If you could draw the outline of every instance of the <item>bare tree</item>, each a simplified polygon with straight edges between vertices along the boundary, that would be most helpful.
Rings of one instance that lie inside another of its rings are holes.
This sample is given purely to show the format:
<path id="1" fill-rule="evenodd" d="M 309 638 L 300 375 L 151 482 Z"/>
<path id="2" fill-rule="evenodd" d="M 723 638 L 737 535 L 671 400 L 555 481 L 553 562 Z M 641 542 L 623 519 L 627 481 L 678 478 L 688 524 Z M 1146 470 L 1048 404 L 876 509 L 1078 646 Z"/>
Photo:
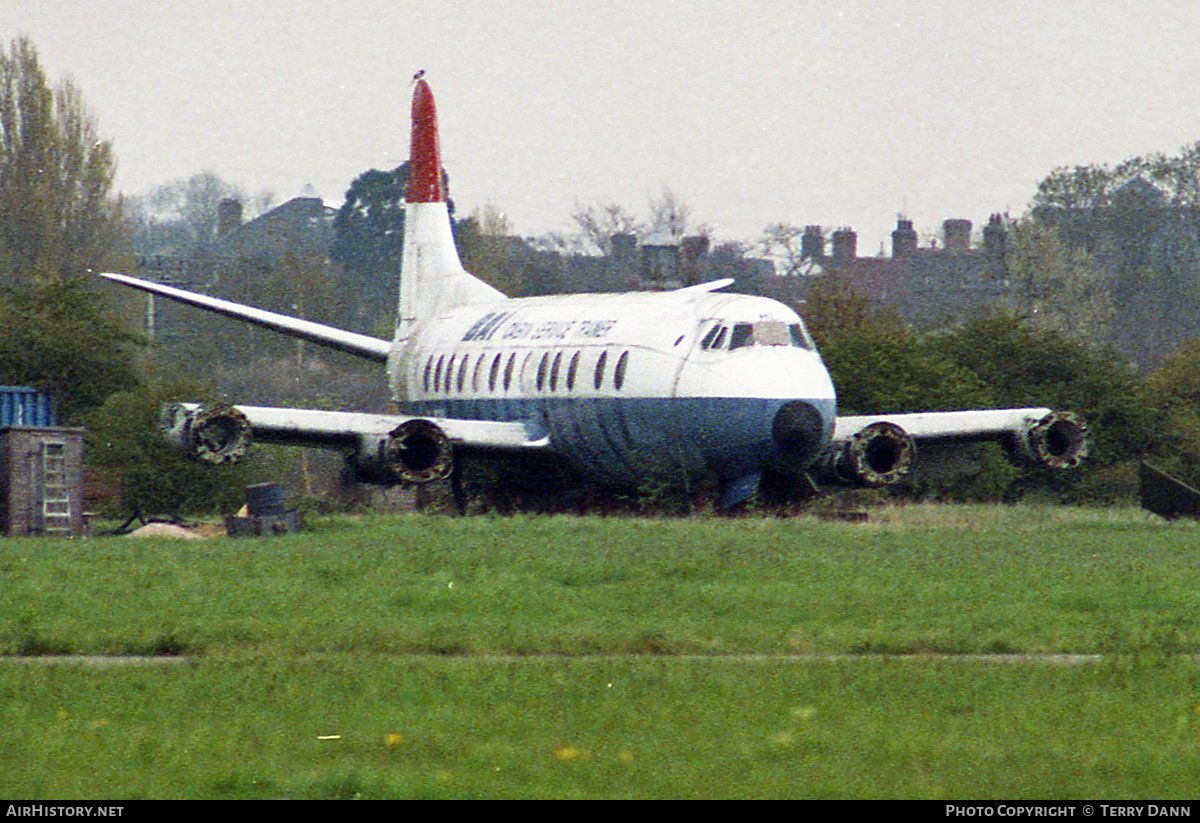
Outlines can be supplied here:
<path id="1" fill-rule="evenodd" d="M 217 239 L 219 203 L 226 199 L 236 200 L 243 205 L 243 215 L 250 219 L 269 209 L 274 195 L 265 191 L 248 198 L 241 187 L 224 180 L 212 171 L 202 171 L 185 178 L 181 178 L 158 186 L 144 196 L 134 198 L 129 202 L 140 244 L 184 246 L 195 249 L 208 246 Z"/>
<path id="2" fill-rule="evenodd" d="M 475 210 L 471 216 L 477 223 L 480 234 L 487 237 L 504 237 L 512 234 L 507 213 L 490 202 Z"/>
<path id="3" fill-rule="evenodd" d="M 803 273 L 806 267 L 806 263 L 803 253 L 802 239 L 804 235 L 804 229 L 790 224 L 780 222 L 767 226 L 757 244 L 757 251 L 764 257 L 777 263 L 777 267 L 784 276 L 793 276 Z"/>
<path id="4" fill-rule="evenodd" d="M 650 228 L 652 232 L 669 236 L 676 239 L 680 239 L 687 233 L 691 210 L 670 188 L 664 188 L 659 198 L 652 198 L 650 202 Z"/>
<path id="5" fill-rule="evenodd" d="M 649 221 L 642 221 L 624 206 L 616 203 L 593 205 L 577 204 L 570 218 L 575 229 L 565 232 L 554 232 L 529 240 L 530 245 L 537 250 L 580 255 L 610 254 L 612 250 L 612 236 L 621 234 L 632 235 L 640 240 L 651 234 L 669 237 L 677 241 L 689 234 L 711 236 L 711 231 L 707 225 L 693 225 L 691 221 L 692 209 L 669 188 L 664 188 L 660 196 L 649 201 Z"/>
<path id="6" fill-rule="evenodd" d="M 577 206 L 572 218 L 578 229 L 578 237 L 584 247 L 592 251 L 607 254 L 611 252 L 611 237 L 615 234 L 631 234 L 639 236 L 645 233 L 645 226 L 622 206 L 614 203 L 598 206 Z"/>

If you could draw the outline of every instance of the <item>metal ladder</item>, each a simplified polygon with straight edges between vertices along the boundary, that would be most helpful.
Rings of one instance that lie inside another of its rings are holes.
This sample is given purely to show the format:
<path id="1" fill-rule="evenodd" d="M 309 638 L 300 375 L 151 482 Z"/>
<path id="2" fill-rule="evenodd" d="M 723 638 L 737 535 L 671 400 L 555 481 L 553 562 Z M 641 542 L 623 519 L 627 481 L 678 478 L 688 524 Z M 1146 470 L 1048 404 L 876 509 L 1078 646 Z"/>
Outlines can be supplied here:
<path id="1" fill-rule="evenodd" d="M 42 442 L 42 533 L 70 535 L 72 531 L 71 520 L 71 505 L 67 475 L 66 458 L 66 447 L 65 443 Z"/>

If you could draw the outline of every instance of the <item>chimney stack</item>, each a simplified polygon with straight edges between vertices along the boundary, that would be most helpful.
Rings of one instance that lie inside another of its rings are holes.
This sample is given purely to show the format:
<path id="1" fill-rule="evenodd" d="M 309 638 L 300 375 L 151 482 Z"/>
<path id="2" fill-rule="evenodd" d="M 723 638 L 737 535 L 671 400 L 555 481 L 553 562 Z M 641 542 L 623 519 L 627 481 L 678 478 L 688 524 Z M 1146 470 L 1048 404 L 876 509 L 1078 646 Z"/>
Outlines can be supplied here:
<path id="1" fill-rule="evenodd" d="M 1006 231 L 1003 224 L 1002 214 L 996 213 L 990 216 L 988 223 L 983 230 L 984 252 L 991 257 L 1003 257 L 1006 249 Z"/>
<path id="2" fill-rule="evenodd" d="M 943 222 L 943 231 L 944 247 L 947 252 L 957 254 L 967 253 L 970 249 L 970 237 L 973 223 L 967 219 L 948 219 Z"/>
<path id="3" fill-rule="evenodd" d="M 844 227 L 833 232 L 832 237 L 832 257 L 835 262 L 845 262 L 854 260 L 857 256 L 857 235 L 850 227 Z"/>
<path id="4" fill-rule="evenodd" d="M 234 198 L 224 198 L 218 203 L 217 218 L 217 229 L 218 237 L 224 237 L 241 226 L 243 217 L 243 207 L 240 201 Z"/>
<path id="5" fill-rule="evenodd" d="M 912 221 L 904 218 L 898 218 L 897 227 L 892 233 L 893 250 L 892 254 L 893 258 L 907 258 L 915 255 L 917 247 L 917 234 L 913 228 Z"/>
<path id="6" fill-rule="evenodd" d="M 801 259 L 820 260 L 825 257 L 825 242 L 822 230 L 819 225 L 809 225 L 804 228 L 804 233 L 801 238 Z"/>

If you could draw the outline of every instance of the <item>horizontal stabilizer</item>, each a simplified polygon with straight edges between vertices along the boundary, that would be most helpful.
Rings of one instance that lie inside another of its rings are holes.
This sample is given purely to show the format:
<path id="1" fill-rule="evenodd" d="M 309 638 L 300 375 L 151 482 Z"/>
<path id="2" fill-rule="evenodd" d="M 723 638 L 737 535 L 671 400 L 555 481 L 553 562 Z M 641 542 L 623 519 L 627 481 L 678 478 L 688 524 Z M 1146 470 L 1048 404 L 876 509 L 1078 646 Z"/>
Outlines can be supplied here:
<path id="1" fill-rule="evenodd" d="M 732 278 L 724 278 L 716 280 L 684 287 L 673 290 L 676 293 L 704 293 L 717 291 L 731 285 L 736 281 Z"/>
<path id="2" fill-rule="evenodd" d="M 115 273 L 102 273 L 103 278 L 198 308 L 278 332 L 307 341 L 379 362 L 385 362 L 392 347 L 391 342 L 313 322 L 183 290 L 153 282 Z"/>

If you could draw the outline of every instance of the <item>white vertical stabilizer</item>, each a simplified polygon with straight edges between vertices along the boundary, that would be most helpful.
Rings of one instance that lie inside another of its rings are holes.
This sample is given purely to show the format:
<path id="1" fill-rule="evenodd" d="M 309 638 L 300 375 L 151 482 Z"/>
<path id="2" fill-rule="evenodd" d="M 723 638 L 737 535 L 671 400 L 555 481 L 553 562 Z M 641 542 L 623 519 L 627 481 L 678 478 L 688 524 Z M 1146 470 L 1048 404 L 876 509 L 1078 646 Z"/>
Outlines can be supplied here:
<path id="1" fill-rule="evenodd" d="M 407 203 L 405 231 L 400 282 L 399 320 L 396 332 L 396 341 L 406 340 L 415 322 L 432 317 L 459 305 L 496 302 L 507 298 L 503 293 L 466 272 L 461 265 L 454 242 L 446 202 Z"/>
<path id="2" fill-rule="evenodd" d="M 398 319 L 395 338 L 398 343 L 408 339 L 415 324 L 457 306 L 474 303 L 489 303 L 507 299 L 504 294 L 463 270 L 455 245 L 443 183 L 435 105 L 432 94 L 426 82 L 419 77 L 414 87 L 412 106 L 412 126 L 409 171 L 406 193 L 406 218 L 401 270 Z"/>

